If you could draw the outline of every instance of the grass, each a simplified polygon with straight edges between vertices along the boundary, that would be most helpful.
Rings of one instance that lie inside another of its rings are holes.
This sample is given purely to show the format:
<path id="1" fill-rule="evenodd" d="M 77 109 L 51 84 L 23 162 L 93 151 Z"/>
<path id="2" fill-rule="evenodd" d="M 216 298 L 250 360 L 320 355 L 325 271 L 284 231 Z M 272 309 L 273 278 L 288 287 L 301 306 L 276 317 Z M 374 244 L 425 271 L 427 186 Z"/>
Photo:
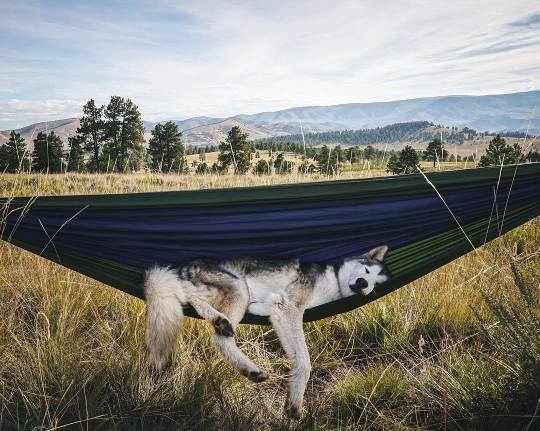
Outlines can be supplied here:
<path id="1" fill-rule="evenodd" d="M 324 429 L 335 430 L 532 430 L 540 428 L 540 219 L 536 219 L 481 248 L 381 299 L 355 311 L 306 325 L 306 333 L 314 369 L 306 396 L 306 413 L 300 421 L 290 421 L 282 415 L 288 366 L 274 333 L 266 327 L 242 325 L 238 332 L 240 347 L 273 376 L 260 386 L 250 383 L 224 363 L 208 341 L 212 330 L 203 322 L 190 319 L 178 339 L 171 370 L 159 379 L 152 378 L 144 353 L 145 308 L 143 302 L 3 242 L 0 246 L 0 430 L 32 429 L 119 430 L 147 429 L 284 430 Z M 0 195 L 18 195 L 119 192 L 269 184 L 323 178 L 272 175 L 267 177 L 134 175 L 81 175 L 0 175 Z"/>
<path id="2" fill-rule="evenodd" d="M 172 190 L 194 190 L 211 188 L 240 187 L 318 181 L 326 181 L 333 178 L 324 175 L 316 174 L 297 174 L 282 175 L 276 174 L 259 176 L 251 174 L 241 176 L 212 174 L 202 175 L 187 174 L 178 175 L 135 173 L 127 175 L 119 174 L 99 174 L 70 173 L 68 174 L 0 174 L 0 196 L 23 196 L 73 194 L 93 194 L 139 192 L 146 192 Z M 386 175 L 385 170 L 372 170 L 363 172 L 345 172 L 338 178 L 359 178 Z"/>

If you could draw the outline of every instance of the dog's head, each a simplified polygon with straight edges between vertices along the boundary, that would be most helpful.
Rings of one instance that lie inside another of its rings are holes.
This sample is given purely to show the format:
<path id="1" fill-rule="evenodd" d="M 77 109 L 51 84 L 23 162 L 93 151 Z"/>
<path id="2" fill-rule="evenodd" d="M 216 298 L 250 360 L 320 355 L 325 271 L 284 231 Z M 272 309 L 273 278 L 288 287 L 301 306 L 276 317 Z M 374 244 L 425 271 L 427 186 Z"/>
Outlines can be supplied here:
<path id="1" fill-rule="evenodd" d="M 391 275 L 383 262 L 384 257 L 388 250 L 388 246 L 384 245 L 375 248 L 365 254 L 360 256 L 347 258 L 340 267 L 338 274 L 340 289 L 343 296 L 350 296 L 354 294 L 361 294 L 366 296 L 372 292 L 376 286 L 389 280 Z"/>

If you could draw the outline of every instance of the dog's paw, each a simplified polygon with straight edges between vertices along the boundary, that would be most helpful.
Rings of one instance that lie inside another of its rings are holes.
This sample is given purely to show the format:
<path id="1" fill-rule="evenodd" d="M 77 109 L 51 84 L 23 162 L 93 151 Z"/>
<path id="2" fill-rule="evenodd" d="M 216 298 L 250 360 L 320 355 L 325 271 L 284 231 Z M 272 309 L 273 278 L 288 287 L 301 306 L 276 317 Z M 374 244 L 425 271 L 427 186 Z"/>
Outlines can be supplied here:
<path id="1" fill-rule="evenodd" d="M 266 381 L 269 377 L 269 376 L 265 371 L 259 370 L 242 370 L 242 374 L 250 380 L 256 383 L 260 383 Z"/>
<path id="2" fill-rule="evenodd" d="M 213 325 L 215 329 L 216 334 L 221 335 L 219 336 L 232 337 L 234 334 L 234 330 L 232 325 L 229 320 L 223 317 L 219 316 L 213 321 Z"/>
<path id="3" fill-rule="evenodd" d="M 286 416 L 287 416 L 292 419 L 299 419 L 301 416 L 301 408 L 287 401 L 284 409 Z"/>

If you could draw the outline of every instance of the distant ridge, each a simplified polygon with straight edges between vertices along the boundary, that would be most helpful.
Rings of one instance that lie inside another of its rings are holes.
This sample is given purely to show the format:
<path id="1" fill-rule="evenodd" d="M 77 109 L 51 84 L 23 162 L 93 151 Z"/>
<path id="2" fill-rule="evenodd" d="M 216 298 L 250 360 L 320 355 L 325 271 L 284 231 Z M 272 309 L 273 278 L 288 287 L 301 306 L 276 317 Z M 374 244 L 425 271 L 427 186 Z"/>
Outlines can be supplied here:
<path id="1" fill-rule="evenodd" d="M 238 115 L 233 117 L 243 121 L 256 122 L 260 121 L 276 123 L 298 123 L 323 125 L 326 130 L 337 130 L 371 128 L 397 123 L 416 121 L 425 121 L 459 127 L 468 127 L 480 131 L 526 130 L 530 120 L 532 129 L 540 130 L 540 90 L 516 93 L 479 96 L 444 96 L 410 99 L 385 102 L 361 103 L 351 103 L 327 106 L 311 106 L 294 108 L 272 112 L 266 112 L 250 115 Z"/>
<path id="2" fill-rule="evenodd" d="M 532 134 L 540 131 L 540 90 L 506 94 L 478 96 L 446 96 L 419 98 L 386 102 L 360 103 L 351 103 L 327 106 L 314 106 L 298 107 L 271 112 L 263 112 L 255 114 L 241 114 L 226 118 L 219 118 L 202 116 L 174 121 L 184 133 L 185 144 L 195 146 L 216 144 L 225 137 L 228 130 L 233 126 L 240 126 L 249 135 L 250 139 L 261 139 L 276 136 L 299 134 L 301 123 L 305 132 L 319 132 L 366 129 L 416 121 L 426 121 L 447 126 L 463 128 L 468 127 L 480 132 L 513 131 L 524 131 L 529 129 Z M 29 125 L 18 130 L 28 141 L 33 135 L 45 130 L 54 131 L 64 140 L 75 132 L 79 124 L 78 118 L 72 118 Z M 0 142 L 6 142 L 10 131 L 0 131 Z M 157 123 L 144 121 L 145 127 L 148 134 Z"/>

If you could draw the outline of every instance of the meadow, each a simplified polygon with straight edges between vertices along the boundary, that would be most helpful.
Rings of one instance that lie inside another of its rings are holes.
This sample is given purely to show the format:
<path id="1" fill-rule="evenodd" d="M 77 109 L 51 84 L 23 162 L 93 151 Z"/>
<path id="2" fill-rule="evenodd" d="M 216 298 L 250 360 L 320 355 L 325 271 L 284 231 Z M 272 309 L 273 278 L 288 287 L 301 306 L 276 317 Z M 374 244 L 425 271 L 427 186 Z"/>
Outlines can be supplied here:
<path id="1" fill-rule="evenodd" d="M 209 342 L 211 328 L 202 321 L 189 319 L 177 341 L 171 369 L 158 379 L 151 373 L 144 351 L 145 303 L 11 245 L 0 243 L 0 430 L 30 429 L 35 430 L 141 430 L 312 430 L 540 430 L 540 221 L 539 217 L 500 238 L 373 303 L 349 313 L 307 324 L 305 329 L 314 370 L 306 394 L 306 411 L 301 421 L 290 420 L 282 414 L 289 365 L 273 331 L 263 326 L 241 325 L 237 332 L 240 347 L 272 376 L 267 382 L 258 385 L 249 382 L 224 363 Z M 0 175 L 0 196 L 132 192 L 227 187 L 321 180 L 327 177 L 304 175 L 235 176 L 231 175 L 93 175 L 89 174 L 35 175 Z M 342 178 L 382 175 L 383 171 L 361 169 L 342 172 Z"/>

